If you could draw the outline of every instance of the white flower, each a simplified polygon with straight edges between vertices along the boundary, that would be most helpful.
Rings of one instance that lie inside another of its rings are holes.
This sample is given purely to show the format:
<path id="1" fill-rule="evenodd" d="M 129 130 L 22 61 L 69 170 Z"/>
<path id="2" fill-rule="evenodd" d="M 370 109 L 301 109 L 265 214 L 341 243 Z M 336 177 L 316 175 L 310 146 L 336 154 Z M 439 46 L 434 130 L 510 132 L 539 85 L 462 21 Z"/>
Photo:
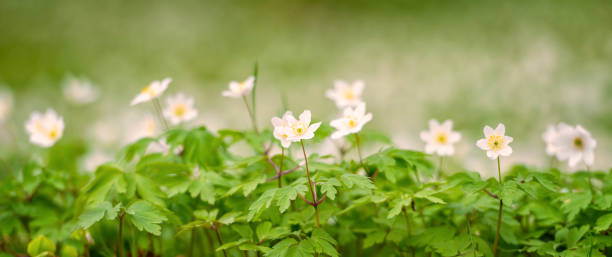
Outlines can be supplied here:
<path id="1" fill-rule="evenodd" d="M 162 94 L 167 88 L 169 84 L 173 80 L 170 78 L 165 78 L 164 80 L 160 81 L 154 81 L 144 88 L 142 90 L 131 102 L 132 106 L 140 103 L 149 101 L 158 97 L 162 95 Z"/>
<path id="2" fill-rule="evenodd" d="M 546 151 L 549 156 L 553 156 L 557 155 L 558 150 L 555 144 L 557 140 L 558 136 L 560 132 L 561 131 L 569 127 L 567 124 L 563 123 L 559 123 L 557 126 L 551 125 L 548 126 L 546 131 L 542 134 L 542 139 L 545 141 L 546 145 Z"/>
<path id="3" fill-rule="evenodd" d="M 369 122 L 372 118 L 372 113 L 365 113 L 366 104 L 362 102 L 358 104 L 356 108 L 347 107 L 344 110 L 343 116 L 341 118 L 331 121 L 330 125 L 337 129 L 331 136 L 332 139 L 337 139 L 350 134 L 359 132 L 365 124 Z"/>
<path id="4" fill-rule="evenodd" d="M 509 156 L 512 152 L 512 148 L 508 145 L 513 141 L 513 137 L 505 136 L 505 125 L 499 123 L 495 130 L 488 126 L 484 126 L 484 138 L 477 141 L 476 145 L 483 150 L 487 150 L 487 156 L 491 159 L 495 159 L 500 156 Z"/>
<path id="5" fill-rule="evenodd" d="M 132 122 L 129 127 L 129 131 L 126 138 L 126 143 L 131 143 L 143 138 L 148 137 L 154 137 L 156 134 L 158 129 L 155 120 L 153 116 L 148 115 L 143 119 L 134 123 Z"/>
<path id="6" fill-rule="evenodd" d="M 291 130 L 288 139 L 293 142 L 297 142 L 304 139 L 310 139 L 314 137 L 314 132 L 318 129 L 321 124 L 321 122 L 316 123 L 311 125 L 311 114 L 310 110 L 306 110 L 301 114 L 299 116 L 299 120 L 297 120 L 292 116 L 288 116 L 288 120 L 290 125 Z"/>
<path id="7" fill-rule="evenodd" d="M 88 104 L 93 102 L 98 99 L 99 94 L 98 89 L 89 81 L 85 79 L 80 79 L 71 77 L 64 83 L 63 88 L 63 93 L 65 98 L 69 101 L 76 104 Z"/>
<path id="8" fill-rule="evenodd" d="M 1 91 L 0 92 L 0 123 L 4 122 L 11 112 L 13 107 L 13 99 L 12 94 L 8 91 L 3 90 Z"/>
<path id="9" fill-rule="evenodd" d="M 282 147 L 287 148 L 291 145 L 292 141 L 289 140 L 289 136 L 291 135 L 292 131 L 290 121 L 294 121 L 297 120 L 293 117 L 292 112 L 288 111 L 281 117 L 283 118 L 273 117 L 271 121 L 274 127 L 273 136 L 281 142 Z"/>
<path id="10" fill-rule="evenodd" d="M 194 119 L 197 115 L 197 110 L 193 107 L 194 103 L 193 97 L 188 97 L 181 93 L 179 93 L 172 97 L 167 98 L 167 108 L 163 111 L 163 115 L 174 125 L 181 123 L 179 122 L 188 121 Z"/>
<path id="11" fill-rule="evenodd" d="M 555 142 L 555 146 L 557 150 L 557 156 L 561 161 L 569 159 L 569 166 L 574 167 L 581 160 L 583 160 L 585 164 L 589 166 L 593 165 L 594 159 L 594 150 L 597 144 L 595 139 L 591 136 L 589 132 L 579 125 L 575 127 L 566 126 L 560 130 Z"/>
<path id="12" fill-rule="evenodd" d="M 26 122 L 25 127 L 30 137 L 30 142 L 37 145 L 44 147 L 50 147 L 58 140 L 62 137 L 64 128 L 64 123 L 63 118 L 59 116 L 54 110 L 48 109 L 44 115 L 39 112 L 33 112 L 30 116 L 29 120 Z"/>
<path id="13" fill-rule="evenodd" d="M 87 171 L 94 171 L 98 168 L 97 167 L 105 163 L 112 161 L 112 157 L 106 153 L 98 150 L 96 150 L 86 155 L 82 160 L 82 165 L 86 172 Z"/>
<path id="14" fill-rule="evenodd" d="M 346 82 L 342 80 L 335 80 L 334 83 L 334 88 L 326 91 L 326 96 L 331 99 L 334 100 L 338 108 L 350 107 L 354 107 L 358 105 L 362 102 L 361 99 L 362 92 L 364 88 L 364 82 L 360 80 L 356 81 L 351 85 Z"/>
<path id="15" fill-rule="evenodd" d="M 454 148 L 453 144 L 457 143 L 461 138 L 461 134 L 452 130 L 453 124 L 452 120 L 446 120 L 441 124 L 436 120 L 433 119 L 429 121 L 429 131 L 423 131 L 419 134 L 421 139 L 426 142 L 425 152 L 429 154 L 435 153 L 440 156 L 449 156 L 454 154 Z"/>
<path id="16" fill-rule="evenodd" d="M 239 98 L 248 95 L 251 91 L 253 89 L 255 77 L 251 76 L 246 79 L 246 80 L 241 82 L 231 81 L 229 84 L 229 90 L 223 91 L 222 95 L 226 97 L 237 98 Z"/>

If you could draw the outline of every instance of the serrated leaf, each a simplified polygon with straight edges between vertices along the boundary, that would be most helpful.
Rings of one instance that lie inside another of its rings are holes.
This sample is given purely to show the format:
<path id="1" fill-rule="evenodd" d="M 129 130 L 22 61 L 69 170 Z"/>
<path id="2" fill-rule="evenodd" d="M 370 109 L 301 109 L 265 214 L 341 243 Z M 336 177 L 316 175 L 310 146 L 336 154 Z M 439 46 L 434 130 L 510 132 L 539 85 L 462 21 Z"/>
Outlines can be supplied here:
<path id="1" fill-rule="evenodd" d="M 597 232 L 604 231 L 611 227 L 612 225 L 612 213 L 608 213 L 608 214 L 601 216 L 597 219 L 596 224 L 594 228 Z"/>
<path id="2" fill-rule="evenodd" d="M 143 230 L 157 236 L 161 234 L 161 227 L 160 225 L 162 222 L 167 220 L 166 216 L 157 208 L 152 205 L 146 201 L 142 200 L 137 200 L 128 207 L 126 212 L 128 217 L 131 222 L 138 230 L 143 231 Z"/>
<path id="3" fill-rule="evenodd" d="M 338 257 L 339 255 L 335 247 L 336 243 L 337 243 L 335 239 L 328 234 L 328 233 L 321 229 L 315 229 L 311 236 L 312 243 L 314 247 L 317 252 L 326 254 L 333 257 Z"/>
<path id="4" fill-rule="evenodd" d="M 247 220 L 250 221 L 254 218 L 258 216 L 265 208 L 269 208 L 275 198 L 275 196 L 278 190 L 277 188 L 273 188 L 266 191 L 255 201 L 253 202 L 249 208 L 249 212 L 247 216 Z"/>
<path id="5" fill-rule="evenodd" d="M 341 182 L 334 178 L 331 178 L 327 180 L 322 182 L 321 183 L 321 193 L 326 194 L 328 195 L 326 196 L 332 200 L 334 200 L 338 190 L 335 188 L 341 186 Z"/>
<path id="6" fill-rule="evenodd" d="M 119 202 L 114 208 L 110 203 L 105 201 L 101 203 L 97 206 L 93 208 L 87 210 L 80 215 L 77 222 L 78 226 L 84 229 L 88 228 L 106 216 L 106 220 L 111 220 L 115 218 L 119 212 L 120 206 Z"/>
<path id="7" fill-rule="evenodd" d="M 353 188 L 354 185 L 358 188 L 371 190 L 376 188 L 370 179 L 367 177 L 355 174 L 345 174 L 341 176 L 341 180 L 344 185 L 348 188 Z"/>

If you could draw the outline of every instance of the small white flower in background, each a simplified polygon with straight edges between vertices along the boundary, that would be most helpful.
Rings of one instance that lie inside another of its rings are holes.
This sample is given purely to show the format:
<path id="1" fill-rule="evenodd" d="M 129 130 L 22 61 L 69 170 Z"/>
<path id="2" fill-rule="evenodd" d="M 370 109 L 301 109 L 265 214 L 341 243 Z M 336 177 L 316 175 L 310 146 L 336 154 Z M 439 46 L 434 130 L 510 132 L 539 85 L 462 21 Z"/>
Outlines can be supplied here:
<path id="1" fill-rule="evenodd" d="M 63 93 L 65 98 L 69 101 L 76 104 L 88 104 L 93 102 L 97 100 L 99 96 L 99 91 L 89 80 L 85 79 L 81 79 L 73 77 L 69 77 L 64 83 L 63 88 Z"/>
<path id="2" fill-rule="evenodd" d="M 160 140 L 153 142 L 149 145 L 147 149 L 147 153 L 162 153 L 163 155 L 167 155 L 171 152 L 169 151 L 172 150 L 173 154 L 177 155 L 181 153 L 184 149 L 182 145 L 179 145 L 174 148 L 172 148 L 172 146 L 168 144 L 165 138 L 160 139 Z"/>
<path id="3" fill-rule="evenodd" d="M 194 101 L 193 97 L 188 97 L 181 93 L 179 93 L 174 96 L 167 98 L 167 106 L 165 110 L 164 108 L 163 114 L 174 126 L 182 122 L 187 121 L 194 119 L 198 115 L 197 111 L 194 107 Z"/>
<path id="4" fill-rule="evenodd" d="M 558 150 L 555 144 L 557 140 L 559 133 L 563 130 L 569 128 L 569 125 L 568 125 L 564 123 L 560 123 L 557 125 L 550 125 L 548 126 L 546 131 L 542 134 L 542 139 L 545 141 L 546 145 L 546 153 L 550 156 L 556 156 L 558 151 Z"/>
<path id="5" fill-rule="evenodd" d="M 495 159 L 500 156 L 509 156 L 512 152 L 512 148 L 508 145 L 513 141 L 513 137 L 505 136 L 505 125 L 499 123 L 495 130 L 488 126 L 484 126 L 484 138 L 477 141 L 476 145 L 483 150 L 487 151 L 487 156 L 491 159 Z"/>
<path id="6" fill-rule="evenodd" d="M 144 88 L 142 90 L 131 102 L 132 106 L 140 103 L 149 101 L 158 97 L 162 95 L 162 94 L 167 88 L 169 84 L 173 80 L 170 78 L 166 78 L 161 81 L 154 81 Z"/>
<path id="7" fill-rule="evenodd" d="M 105 163 L 112 161 L 112 157 L 106 153 L 98 150 L 96 150 L 84 156 L 82 160 L 82 165 L 85 170 L 91 172 L 96 170 L 98 166 L 99 166 Z"/>
<path id="8" fill-rule="evenodd" d="M 0 90 L 0 123 L 3 123 L 7 118 L 11 112 L 13 107 L 13 98 L 11 93 L 7 90 Z"/>
<path id="9" fill-rule="evenodd" d="M 334 88 L 326 91 L 326 96 L 334 101 L 339 108 L 349 107 L 353 107 L 358 106 L 362 102 L 361 97 L 364 87 L 364 82 L 360 80 L 355 81 L 352 85 L 342 80 L 335 80 L 334 83 Z"/>
<path id="10" fill-rule="evenodd" d="M 365 113 L 366 105 L 362 102 L 355 108 L 348 107 L 344 109 L 343 115 L 341 118 L 331 121 L 330 125 L 336 129 L 336 131 L 332 133 L 331 138 L 336 139 L 343 137 L 349 134 L 358 133 L 366 123 L 368 123 L 372 118 L 372 113 Z"/>
<path id="11" fill-rule="evenodd" d="M 241 82 L 231 81 L 229 84 L 229 90 L 227 90 L 223 91 L 222 95 L 226 97 L 236 98 L 240 98 L 249 94 L 253 88 L 255 79 L 252 75 L 246 79 L 246 80 Z"/>
<path id="12" fill-rule="evenodd" d="M 129 131 L 126 138 L 126 143 L 132 143 L 140 139 L 147 137 L 155 137 L 158 130 L 157 124 L 156 126 L 156 121 L 153 116 L 148 115 L 143 119 L 133 124 L 132 122 L 129 126 Z"/>
<path id="13" fill-rule="evenodd" d="M 30 137 L 30 142 L 37 145 L 44 147 L 49 147 L 53 145 L 58 140 L 62 137 L 64 128 L 64 123 L 63 118 L 58 115 L 54 110 L 48 109 L 44 114 L 37 112 L 33 112 L 30 116 L 29 120 L 26 122 L 25 127 Z"/>
<path id="14" fill-rule="evenodd" d="M 292 112 L 288 111 L 281 117 L 283 118 L 273 117 L 271 121 L 274 127 L 273 134 L 275 138 L 281 142 L 282 147 L 287 148 L 291 145 L 292 141 L 289 140 L 289 136 L 291 135 L 292 131 L 290 121 L 294 121 L 297 120 L 293 117 Z"/>
<path id="15" fill-rule="evenodd" d="M 440 156 L 449 156 L 454 154 L 454 148 L 453 144 L 457 143 L 461 138 L 461 134 L 452 130 L 453 124 L 452 120 L 446 120 L 441 124 L 436 120 L 433 119 L 429 121 L 429 131 L 423 131 L 420 133 L 420 137 L 426 144 L 425 148 L 425 152 L 429 154 L 435 153 Z"/>
<path id="16" fill-rule="evenodd" d="M 304 139 L 310 139 L 314 137 L 314 132 L 321 126 L 321 122 L 310 124 L 311 120 L 311 114 L 310 110 L 306 110 L 301 114 L 299 116 L 299 120 L 296 120 L 293 116 L 289 116 L 288 119 L 291 128 L 291 132 L 289 136 L 289 140 L 293 142 L 297 142 Z"/>
<path id="17" fill-rule="evenodd" d="M 597 144 L 595 139 L 591 135 L 590 133 L 578 124 L 576 127 L 567 126 L 561 129 L 555 141 L 555 146 L 557 150 L 557 156 L 561 161 L 569 160 L 569 167 L 575 167 L 582 159 L 587 166 L 592 166 L 594 161 L 594 150 Z"/>

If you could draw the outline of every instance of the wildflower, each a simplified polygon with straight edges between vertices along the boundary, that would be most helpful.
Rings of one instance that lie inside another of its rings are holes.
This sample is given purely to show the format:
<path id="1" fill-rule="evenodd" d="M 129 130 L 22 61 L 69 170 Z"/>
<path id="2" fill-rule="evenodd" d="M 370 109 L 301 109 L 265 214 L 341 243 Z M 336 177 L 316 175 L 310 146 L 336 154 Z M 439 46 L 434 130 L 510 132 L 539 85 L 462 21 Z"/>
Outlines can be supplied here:
<path id="1" fill-rule="evenodd" d="M 291 145 L 292 141 L 289 140 L 289 137 L 292 132 L 290 125 L 290 120 L 295 120 L 295 119 L 290 111 L 287 111 L 282 118 L 274 117 L 271 121 L 274 127 L 273 136 L 281 142 L 282 147 L 287 148 Z"/>
<path id="2" fill-rule="evenodd" d="M 586 165 L 589 166 L 593 165 L 594 159 L 594 150 L 597 144 L 595 140 L 588 131 L 578 124 L 576 127 L 567 126 L 561 129 L 555 141 L 555 146 L 557 150 L 557 157 L 561 160 L 569 160 L 569 166 L 574 167 L 579 161 L 583 160 Z"/>
<path id="3" fill-rule="evenodd" d="M 505 125 L 499 123 L 495 130 L 488 126 L 484 126 L 484 138 L 477 141 L 476 145 L 483 150 L 487 151 L 487 156 L 491 159 L 495 159 L 500 156 L 509 156 L 512 152 L 512 148 L 508 145 L 513 141 L 513 137 L 505 136 Z"/>
<path id="4" fill-rule="evenodd" d="M 301 114 L 299 116 L 299 120 L 297 120 L 292 116 L 288 116 L 288 120 L 290 125 L 291 130 L 288 139 L 293 142 L 296 142 L 305 139 L 310 139 L 314 137 L 314 132 L 318 129 L 321 124 L 321 122 L 310 124 L 311 120 L 311 114 L 310 110 L 306 110 Z"/>
<path id="5" fill-rule="evenodd" d="M 154 137 L 158 131 L 158 127 L 153 116 L 147 115 L 141 120 L 136 122 L 136 124 L 130 125 L 129 128 L 130 129 L 127 134 L 126 141 L 127 143 L 131 143 L 143 138 L 148 137 Z"/>
<path id="6" fill-rule="evenodd" d="M 167 106 L 163 113 L 164 117 L 170 120 L 173 125 L 179 124 L 180 122 L 187 121 L 194 119 L 197 115 L 197 110 L 193 108 L 194 102 L 193 97 L 188 97 L 181 93 L 180 93 L 172 97 L 167 98 Z"/>
<path id="7" fill-rule="evenodd" d="M 361 99 L 362 92 L 364 88 L 364 82 L 360 80 L 356 81 L 351 85 L 344 81 L 340 80 L 336 80 L 334 83 L 334 88 L 326 91 L 326 96 L 331 99 L 334 100 L 338 108 L 351 107 L 357 106 L 362 102 Z"/>
<path id="8" fill-rule="evenodd" d="M 542 135 L 542 139 L 545 141 L 546 145 L 546 151 L 549 156 L 556 156 L 558 151 L 558 150 L 555 144 L 557 140 L 558 136 L 560 132 L 561 131 L 569 127 L 567 124 L 563 123 L 559 123 L 557 126 L 553 125 L 549 125 L 546 130 Z"/>
<path id="9" fill-rule="evenodd" d="M 99 92 L 97 88 L 88 80 L 84 79 L 80 79 L 71 77 L 64 83 L 63 88 L 63 93 L 65 98 L 69 101 L 76 104 L 88 104 L 94 102 L 99 96 Z"/>
<path id="10" fill-rule="evenodd" d="M 0 91 L 0 124 L 4 122 L 11 112 L 13 107 L 13 99 L 12 95 L 10 91 L 6 91 L 2 90 L 4 91 Z"/>
<path id="11" fill-rule="evenodd" d="M 425 152 L 429 154 L 435 153 L 440 156 L 449 156 L 454 154 L 454 148 L 453 144 L 457 143 L 461 138 L 461 134 L 452 130 L 453 124 L 452 120 L 446 120 L 441 124 L 436 120 L 433 119 L 429 121 L 429 131 L 423 131 L 419 134 L 421 139 L 426 142 Z"/>
<path id="12" fill-rule="evenodd" d="M 38 112 L 33 112 L 28 120 L 25 125 L 26 130 L 30 136 L 30 142 L 37 145 L 44 147 L 50 147 L 58 140 L 62 137 L 64 128 L 64 123 L 63 118 L 59 116 L 54 110 L 48 109 L 45 114 Z"/>
<path id="13" fill-rule="evenodd" d="M 132 101 L 131 104 L 132 106 L 140 103 L 149 101 L 153 99 L 157 98 L 162 95 L 162 94 L 167 88 L 169 84 L 172 80 L 171 78 L 165 78 L 164 80 L 160 81 L 154 81 L 144 88 L 142 90 Z"/>
<path id="14" fill-rule="evenodd" d="M 98 168 L 97 167 L 105 163 L 112 161 L 112 157 L 106 153 L 102 151 L 98 150 L 94 150 L 94 151 L 90 153 L 83 157 L 82 161 L 81 159 L 82 167 L 87 171 L 94 171 Z"/>
<path id="15" fill-rule="evenodd" d="M 253 76 L 249 76 L 246 80 L 241 82 L 231 81 L 229 84 L 229 90 L 223 91 L 222 95 L 226 97 L 236 98 L 240 98 L 249 94 L 253 88 L 255 79 Z"/>
<path id="16" fill-rule="evenodd" d="M 365 113 L 365 103 L 359 103 L 356 108 L 347 107 L 344 111 L 343 116 L 340 118 L 332 121 L 330 124 L 332 127 L 336 128 L 336 131 L 332 133 L 331 138 L 333 139 L 337 139 L 349 134 L 358 133 L 366 123 L 368 123 L 372 118 L 372 113 Z"/>

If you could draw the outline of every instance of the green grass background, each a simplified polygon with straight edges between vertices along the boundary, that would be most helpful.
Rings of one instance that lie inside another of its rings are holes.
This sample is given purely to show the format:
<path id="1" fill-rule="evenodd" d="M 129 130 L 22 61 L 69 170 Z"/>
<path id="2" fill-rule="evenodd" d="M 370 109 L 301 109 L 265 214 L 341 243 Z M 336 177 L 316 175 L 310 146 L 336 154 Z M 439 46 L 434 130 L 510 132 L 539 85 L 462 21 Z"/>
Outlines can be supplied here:
<path id="1" fill-rule="evenodd" d="M 251 1 L 160 1 L 0 0 L 0 82 L 13 91 L 17 107 L 5 129 L 13 129 L 18 142 L 27 150 L 27 138 L 22 129 L 30 111 L 53 107 L 65 117 L 67 125 L 65 141 L 85 135 L 92 123 L 100 122 L 126 127 L 125 115 L 138 115 L 153 110 L 147 106 L 129 107 L 129 101 L 146 83 L 168 76 L 174 78 L 168 94 L 182 91 L 195 96 L 200 116 L 195 124 L 206 124 L 213 128 L 229 127 L 248 128 L 248 117 L 240 101 L 220 97 L 230 80 L 240 80 L 249 75 L 256 60 L 260 63 L 260 84 L 257 92 L 259 124 L 267 126 L 269 118 L 281 111 L 281 95 L 286 95 L 289 108 L 297 112 L 309 107 L 316 119 L 328 121 L 336 116 L 335 105 L 323 95 L 334 79 L 366 80 L 365 99 L 375 118 L 366 128 L 386 132 L 399 146 L 422 149 L 418 134 L 431 118 L 455 120 L 455 127 L 463 133 L 463 141 L 458 147 L 456 162 L 472 169 L 493 169 L 494 165 L 474 145 L 485 124 L 505 123 L 508 134 L 515 137 L 513 145 L 515 152 L 508 163 L 548 164 L 541 135 L 547 124 L 561 121 L 585 126 L 598 141 L 595 167 L 610 168 L 612 132 L 612 1 L 287 1 L 273 0 Z M 68 74 L 86 76 L 102 89 L 100 101 L 90 106 L 78 107 L 67 104 L 61 94 L 61 81 Z M 9 153 L 10 138 L 4 135 L 0 151 Z"/>

